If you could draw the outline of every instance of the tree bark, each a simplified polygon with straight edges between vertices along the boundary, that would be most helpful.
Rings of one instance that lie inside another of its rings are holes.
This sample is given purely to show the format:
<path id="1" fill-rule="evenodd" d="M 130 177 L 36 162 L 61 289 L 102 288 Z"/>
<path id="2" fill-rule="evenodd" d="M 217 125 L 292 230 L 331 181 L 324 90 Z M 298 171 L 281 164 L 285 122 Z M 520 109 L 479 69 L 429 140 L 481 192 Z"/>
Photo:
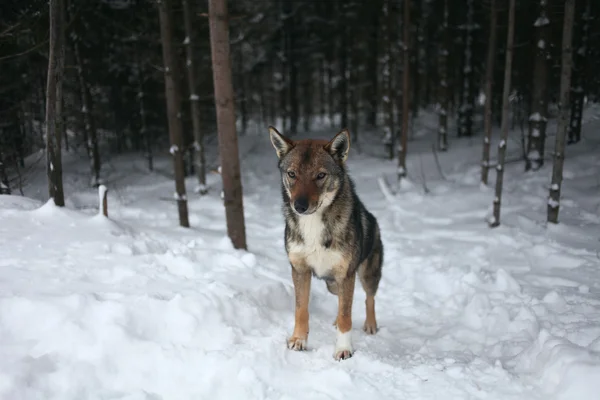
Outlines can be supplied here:
<path id="1" fill-rule="evenodd" d="M 563 169 L 565 153 L 565 141 L 568 127 L 569 109 L 569 101 L 572 67 L 572 38 L 575 4 L 575 0 L 565 0 L 562 45 L 562 58 L 560 88 L 560 92 L 559 115 L 557 133 L 555 142 L 554 159 L 551 184 L 549 194 L 547 212 L 547 221 L 553 223 L 558 223 L 558 218 L 560 206 L 560 197 L 563 174 Z"/>
<path id="2" fill-rule="evenodd" d="M 95 120 L 94 121 L 92 99 L 88 84 L 84 72 L 82 59 L 78 39 L 73 39 L 73 48 L 75 57 L 76 67 L 79 84 L 83 118 L 85 135 L 87 139 L 86 147 L 87 147 L 90 165 L 91 187 L 97 187 L 100 183 L 100 177 L 101 165 Z"/>
<path id="3" fill-rule="evenodd" d="M 209 25 L 213 68 L 214 92 L 216 105 L 220 160 L 221 160 L 221 174 L 223 185 L 223 194 L 227 224 L 227 231 L 235 249 L 247 249 L 245 229 L 243 198 L 238 145 L 235 122 L 235 114 L 231 70 L 229 35 L 228 13 L 226 0 L 209 0 Z"/>
<path id="4" fill-rule="evenodd" d="M 189 223 L 185 182 L 185 176 L 183 146 L 183 137 L 181 115 L 181 98 L 176 65 L 176 57 L 173 45 L 171 0 L 158 0 L 160 27 L 164 68 L 165 86 L 169 130 L 169 134 L 171 145 L 170 152 L 173 156 L 173 160 L 175 184 L 175 197 L 177 201 L 180 227 L 190 227 Z"/>
<path id="5" fill-rule="evenodd" d="M 407 146 L 409 133 L 410 105 L 410 56 L 411 42 L 410 31 L 411 25 L 410 14 L 411 0 L 404 0 L 404 15 L 403 38 L 403 91 L 403 100 L 402 121 L 401 134 L 399 140 L 400 144 L 398 150 L 398 168 L 397 175 L 399 181 L 407 176 L 406 164 Z"/>
<path id="6" fill-rule="evenodd" d="M 196 72 L 195 65 L 193 45 L 197 39 L 192 24 L 192 13 L 189 0 L 182 0 L 184 22 L 186 35 L 184 42 L 186 49 L 187 63 L 186 61 L 187 71 L 188 85 L 190 96 L 191 113 L 194 142 L 193 144 L 195 168 L 199 186 L 197 191 L 201 194 L 207 194 L 206 181 L 206 168 L 204 142 L 204 136 L 201 127 L 201 121 L 200 98 L 197 92 Z"/>
<path id="7" fill-rule="evenodd" d="M 483 185 L 488 185 L 488 179 L 490 156 L 490 145 L 492 133 L 492 111 L 494 70 L 496 53 L 497 17 L 496 0 L 491 0 L 490 5 L 490 22 L 488 44 L 488 49 L 486 63 L 485 90 L 484 125 L 484 131 L 483 148 L 481 172 L 481 181 Z"/>
<path id="8" fill-rule="evenodd" d="M 2 151 L 2 149 L 0 149 L 0 195 L 10 195 L 11 191 L 5 165 L 4 162 L 4 155 Z"/>
<path id="9" fill-rule="evenodd" d="M 64 57 L 64 37 L 63 0 L 49 0 L 49 19 L 50 27 L 49 50 L 49 58 L 46 97 L 46 153 L 49 196 L 54 200 L 55 205 L 61 207 L 65 206 L 62 176 L 62 155 L 61 146 L 63 131 L 61 111 L 62 95 Z"/>
<path id="10" fill-rule="evenodd" d="M 586 0 L 585 8 L 582 13 L 580 20 L 581 26 L 578 39 L 578 48 L 573 57 L 573 72 L 571 89 L 572 93 L 570 122 L 568 126 L 568 139 L 567 144 L 573 144 L 579 142 L 581 138 L 582 119 L 585 93 L 585 84 L 587 77 L 587 60 L 589 52 L 589 39 L 591 12 L 591 0 Z"/>
<path id="11" fill-rule="evenodd" d="M 497 174 L 496 178 L 495 197 L 493 203 L 493 216 L 490 222 L 490 227 L 496 227 L 500 225 L 500 215 L 505 159 L 508 136 L 509 114 L 510 104 L 509 97 L 511 84 L 513 53 L 515 22 L 515 4 L 516 0 L 510 0 L 508 14 L 508 29 L 506 45 L 505 67 L 504 74 L 503 99 L 502 121 L 501 126 L 502 137 L 498 147 L 498 159 L 496 168 Z"/>
<path id="12" fill-rule="evenodd" d="M 458 136 L 472 136 L 472 128 L 473 106 L 474 101 L 473 96 L 473 53 L 474 31 L 474 0 L 467 0 L 467 15 L 465 39 L 463 74 L 463 84 L 461 88 L 462 97 L 459 109 L 459 127 Z"/>
<path id="13" fill-rule="evenodd" d="M 366 91 L 368 100 L 367 123 L 372 127 L 377 127 L 377 121 L 378 103 L 377 99 L 379 82 L 378 63 L 379 32 L 380 28 L 379 24 L 380 20 L 380 6 L 381 0 L 373 2 L 376 3 L 369 8 L 371 13 L 370 17 L 371 23 L 368 28 L 369 35 L 368 40 L 369 46 L 368 50 L 367 73 L 369 84 Z"/>
<path id="14" fill-rule="evenodd" d="M 533 71 L 533 83 L 531 105 L 531 113 L 529 117 L 529 128 L 527 144 L 525 171 L 540 169 L 544 163 L 544 158 L 547 120 L 548 118 L 548 91 L 549 63 L 549 52 L 548 50 L 551 37 L 550 22 L 548 18 L 547 5 L 547 0 L 540 0 L 539 11 L 539 15 L 534 23 L 535 31 L 535 44 L 536 50 Z"/>
<path id="15" fill-rule="evenodd" d="M 438 145 L 438 151 L 447 151 L 447 140 L 449 104 L 449 93 L 448 89 L 449 71 L 448 65 L 449 57 L 449 51 L 450 39 L 448 29 L 449 10 L 448 5 L 449 0 L 444 0 L 443 20 L 440 33 L 440 37 L 441 47 L 439 51 L 439 65 L 438 63 L 440 81 L 438 94 L 439 98 L 439 112 Z"/>
<path id="16" fill-rule="evenodd" d="M 383 125 L 384 131 L 383 142 L 388 158 L 393 160 L 394 154 L 394 111 L 392 99 L 392 64 L 392 48 L 391 32 L 392 22 L 390 6 L 391 6 L 391 0 L 383 0 L 382 11 L 382 45 L 383 49 L 382 54 L 382 101 L 384 118 Z"/>

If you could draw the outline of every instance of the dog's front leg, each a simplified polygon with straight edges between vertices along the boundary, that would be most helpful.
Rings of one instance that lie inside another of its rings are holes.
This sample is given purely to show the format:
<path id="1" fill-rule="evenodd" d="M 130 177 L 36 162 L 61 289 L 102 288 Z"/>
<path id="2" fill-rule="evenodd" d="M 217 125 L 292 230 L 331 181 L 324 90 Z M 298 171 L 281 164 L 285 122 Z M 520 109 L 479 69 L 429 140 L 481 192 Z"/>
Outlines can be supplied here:
<path id="1" fill-rule="evenodd" d="M 305 350 L 306 346 L 309 329 L 309 313 L 308 309 L 311 281 L 311 274 L 310 269 L 300 265 L 292 266 L 292 277 L 295 293 L 295 324 L 293 334 L 288 340 L 288 348 L 295 350 Z"/>
<path id="2" fill-rule="evenodd" d="M 334 357 L 338 361 L 350 358 L 353 354 L 351 331 L 352 327 L 352 307 L 355 284 L 355 274 L 350 274 L 352 275 L 338 282 L 338 313 L 336 321 L 337 327 L 337 333 Z"/>

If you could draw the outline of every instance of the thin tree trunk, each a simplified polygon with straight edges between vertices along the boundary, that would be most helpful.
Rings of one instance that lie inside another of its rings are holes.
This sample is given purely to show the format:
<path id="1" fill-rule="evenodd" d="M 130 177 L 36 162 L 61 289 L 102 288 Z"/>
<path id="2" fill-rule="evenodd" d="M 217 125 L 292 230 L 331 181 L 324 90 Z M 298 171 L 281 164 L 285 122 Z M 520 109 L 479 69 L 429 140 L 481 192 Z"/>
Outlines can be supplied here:
<path id="1" fill-rule="evenodd" d="M 195 63 L 193 46 L 196 40 L 196 36 L 192 24 L 192 12 L 190 8 L 189 0 L 182 0 L 184 22 L 186 35 L 184 42 L 186 49 L 187 63 L 186 61 L 187 71 L 188 85 L 190 96 L 191 113 L 194 142 L 193 144 L 194 154 L 194 159 L 199 187 L 197 191 L 201 194 L 207 194 L 206 181 L 206 173 L 204 141 L 203 132 L 201 128 L 201 121 L 200 98 L 196 91 L 197 89 Z"/>
<path id="2" fill-rule="evenodd" d="M 534 23 L 535 31 L 535 44 L 536 50 L 533 68 L 533 83 L 531 105 L 531 113 L 529 117 L 529 128 L 526 155 L 526 160 L 525 171 L 538 170 L 543 166 L 544 162 L 545 143 L 548 114 L 548 88 L 549 66 L 549 44 L 551 32 L 547 9 L 547 0 L 539 0 L 539 15 Z"/>
<path id="3" fill-rule="evenodd" d="M 139 53 L 136 52 L 136 57 L 138 86 L 139 112 L 141 129 L 140 127 L 140 133 L 144 141 L 145 155 L 148 165 L 149 171 L 153 171 L 153 159 L 152 142 L 150 132 L 148 129 L 147 123 L 145 102 L 144 79 L 143 67 L 140 58 Z"/>
<path id="4" fill-rule="evenodd" d="M 96 126 L 93 114 L 93 108 L 91 95 L 84 72 L 82 59 L 78 39 L 73 39 L 73 47 L 80 90 L 80 95 L 82 106 L 82 111 L 84 119 L 84 129 L 87 140 L 86 147 L 87 146 L 90 165 L 91 187 L 97 187 L 100 183 L 100 179 L 101 163 L 98 143 Z"/>
<path id="5" fill-rule="evenodd" d="M 390 5 L 391 7 L 391 0 L 383 0 L 382 11 L 382 47 L 383 45 L 382 58 L 382 99 L 384 119 L 383 124 L 384 131 L 383 142 L 388 158 L 393 160 L 394 154 L 394 112 L 392 98 L 392 68 L 391 64 L 392 60 L 392 50 L 391 29 L 392 25 Z"/>
<path id="6" fill-rule="evenodd" d="M 462 95 L 461 104 L 459 108 L 459 131 L 458 136 L 472 136 L 473 98 L 473 62 L 474 22 L 474 0 L 467 0 L 467 15 L 465 39 L 466 40 L 465 47 L 463 71 L 463 83 L 461 91 Z"/>
<path id="7" fill-rule="evenodd" d="M 568 125 L 571 75 L 572 71 L 572 39 L 575 4 L 575 0 L 565 0 L 565 7 L 563 28 L 562 49 L 562 64 L 561 69 L 559 115 L 557 132 L 555 144 L 552 178 L 549 193 L 547 212 L 547 221 L 553 223 L 558 223 L 558 218 L 560 206 L 560 197 L 563 174 L 563 169 L 565 153 L 565 142 Z"/>
<path id="8" fill-rule="evenodd" d="M 449 70 L 448 66 L 449 58 L 449 51 L 450 39 L 448 29 L 449 9 L 448 4 L 449 0 L 444 0 L 444 6 L 442 27 L 440 35 L 441 37 L 441 47 L 439 51 L 439 74 L 440 78 L 439 91 L 439 116 L 438 141 L 438 147 L 439 151 L 447 151 L 447 140 L 449 105 Z"/>
<path id="9" fill-rule="evenodd" d="M 50 29 L 48 74 L 46 96 L 46 141 L 47 171 L 49 190 L 49 195 L 54 201 L 55 205 L 61 207 L 65 206 L 62 177 L 62 156 L 61 147 L 63 128 L 61 116 L 62 84 L 64 61 L 64 33 L 63 4 L 62 0 L 49 0 L 50 11 L 49 15 Z"/>
<path id="10" fill-rule="evenodd" d="M 411 26 L 410 15 L 411 0 L 404 0 L 404 4 L 403 55 L 403 62 L 404 66 L 403 77 L 403 98 L 402 125 L 400 139 L 400 144 L 398 150 L 398 168 L 397 173 L 399 181 L 407 176 L 406 163 L 407 149 L 407 145 L 409 133 L 410 105 L 410 57 L 411 43 L 410 30 Z"/>
<path id="11" fill-rule="evenodd" d="M 492 119 L 493 84 L 495 60 L 496 55 L 497 17 L 496 0 L 491 0 L 490 5 L 490 21 L 487 58 L 486 63 L 485 90 L 484 125 L 483 153 L 482 157 L 481 176 L 481 181 L 483 185 L 488 185 L 488 178 L 490 158 L 490 146 L 493 126 Z"/>
<path id="12" fill-rule="evenodd" d="M 2 149 L 0 149 L 0 195 L 10 195 L 11 191 L 5 165 L 4 162 L 4 155 L 2 151 Z"/>
<path id="13" fill-rule="evenodd" d="M 573 80 L 571 89 L 572 93 L 570 122 L 568 128 L 568 139 L 567 144 L 573 144 L 579 142 L 581 138 L 582 119 L 585 93 L 585 84 L 587 77 L 587 60 L 589 52 L 589 37 L 591 13 L 591 0 L 586 0 L 586 6 L 581 17 L 581 28 L 578 42 L 578 48 L 574 55 L 573 66 Z"/>
<path id="14" fill-rule="evenodd" d="M 238 145 L 235 122 L 235 114 L 231 70 L 228 14 L 226 0 L 209 0 L 209 22 L 212 60 L 213 66 L 214 93 L 216 105 L 220 160 L 221 160 L 221 175 L 223 183 L 223 192 L 228 234 L 235 249 L 247 249 L 245 229 L 243 198 Z"/>
<path id="15" fill-rule="evenodd" d="M 379 81 L 378 64 L 378 59 L 379 55 L 378 50 L 379 45 L 380 17 L 379 13 L 381 1 L 377 1 L 370 8 L 372 15 L 370 16 L 371 22 L 368 28 L 369 36 L 368 41 L 369 45 L 367 67 L 367 77 L 369 84 L 366 91 L 368 108 L 367 113 L 367 123 L 372 127 L 377 127 L 377 121 L 378 101 L 377 101 Z"/>
<path id="16" fill-rule="evenodd" d="M 342 24 L 341 33 L 341 44 L 339 47 L 339 61 L 340 69 L 339 92 L 339 109 L 341 114 L 340 129 L 347 129 L 349 121 L 348 114 L 348 97 L 349 66 L 348 47 L 350 46 L 348 38 L 348 28 L 347 24 Z M 342 12 L 347 18 L 347 2 L 346 5 L 342 7 Z"/>
<path id="17" fill-rule="evenodd" d="M 169 133 L 171 145 L 170 151 L 173 157 L 175 185 L 175 197 L 177 201 L 180 227 L 190 227 L 189 222 L 186 191 L 185 184 L 185 171 L 183 149 L 183 137 L 181 115 L 181 96 L 179 86 L 178 75 L 176 65 L 176 57 L 173 45 L 172 22 L 172 7 L 171 0 L 158 0 L 162 48 L 164 68 L 165 88 L 169 129 Z"/>
<path id="18" fill-rule="evenodd" d="M 505 159 L 508 138 L 509 112 L 510 106 L 509 97 L 511 84 L 513 53 L 515 22 L 515 4 L 516 0 L 510 0 L 508 14 L 508 29 L 506 45 L 505 67 L 504 72 L 503 100 L 502 121 L 501 129 L 502 135 L 498 148 L 498 159 L 496 168 L 497 174 L 496 178 L 495 197 L 493 203 L 493 216 L 490 222 L 490 227 L 496 227 L 500 225 L 500 215 Z"/>

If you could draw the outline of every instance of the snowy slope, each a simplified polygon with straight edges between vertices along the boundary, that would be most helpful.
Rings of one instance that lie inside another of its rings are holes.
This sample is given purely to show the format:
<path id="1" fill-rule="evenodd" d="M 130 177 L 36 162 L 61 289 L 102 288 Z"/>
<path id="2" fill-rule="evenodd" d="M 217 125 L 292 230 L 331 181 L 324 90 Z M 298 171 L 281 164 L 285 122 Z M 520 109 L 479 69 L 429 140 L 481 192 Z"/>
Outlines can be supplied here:
<path id="1" fill-rule="evenodd" d="M 563 205 L 558 226 L 545 227 L 546 198 L 551 166 L 523 178 L 521 163 L 508 166 L 501 227 L 491 230 L 484 224 L 492 203 L 492 191 L 478 184 L 479 141 L 453 142 L 450 152 L 439 155 L 445 178 L 441 178 L 430 152 L 430 139 L 418 137 L 408 162 L 413 184 L 391 199 L 380 190 L 378 176 L 393 180 L 395 164 L 375 157 L 380 148 L 362 143 L 360 154 L 353 150 L 348 163 L 359 194 L 381 223 L 385 252 L 384 274 L 376 302 L 380 332 L 367 337 L 360 328 L 364 319 L 364 292 L 357 290 L 354 305 L 354 357 L 341 363 L 333 360 L 335 297 L 328 294 L 323 283 L 315 280 L 311 297 L 311 329 L 307 352 L 291 352 L 284 344 L 293 327 L 293 291 L 284 249 L 279 184 L 274 153 L 266 131 L 242 139 L 246 222 L 249 252 L 233 250 L 225 235 L 224 212 L 218 196 L 219 181 L 211 174 L 212 193 L 202 199 L 189 195 L 191 230 L 178 227 L 168 158 L 157 161 L 157 173 L 144 173 L 142 160 L 131 162 L 131 156 L 111 159 L 105 169 L 109 196 L 109 220 L 97 215 L 97 193 L 85 188 L 86 161 L 68 155 L 65 182 L 68 207 L 60 210 L 44 199 L 43 169 L 28 179 L 26 198 L 0 195 L 0 400 L 35 399 L 364 399 L 368 396 L 378 399 L 596 399 L 600 372 L 600 163 L 596 153 L 600 142 L 589 137 L 575 150 L 582 155 L 566 161 Z M 591 132 L 600 128 L 600 123 L 589 118 L 584 129 Z M 424 177 L 430 193 L 424 196 L 420 181 Z M 195 187 L 190 177 L 188 191 Z M 320 136 L 336 133 L 319 131 Z"/>

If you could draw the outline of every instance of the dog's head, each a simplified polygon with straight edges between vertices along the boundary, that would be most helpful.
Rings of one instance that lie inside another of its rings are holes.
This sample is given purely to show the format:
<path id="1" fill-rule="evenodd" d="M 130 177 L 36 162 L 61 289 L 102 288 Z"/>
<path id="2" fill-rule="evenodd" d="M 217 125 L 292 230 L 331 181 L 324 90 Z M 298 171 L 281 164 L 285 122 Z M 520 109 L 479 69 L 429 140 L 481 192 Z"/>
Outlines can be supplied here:
<path id="1" fill-rule="evenodd" d="M 281 135 L 275 128 L 269 127 L 270 138 L 279 159 L 279 166 L 281 173 L 283 186 L 289 200 L 289 205 L 297 214 L 308 215 L 316 212 L 330 205 L 334 199 L 343 181 L 345 173 L 345 162 L 348 156 L 350 145 L 350 137 L 348 131 L 344 129 L 329 141 L 325 140 L 311 139 L 294 141 Z"/>

